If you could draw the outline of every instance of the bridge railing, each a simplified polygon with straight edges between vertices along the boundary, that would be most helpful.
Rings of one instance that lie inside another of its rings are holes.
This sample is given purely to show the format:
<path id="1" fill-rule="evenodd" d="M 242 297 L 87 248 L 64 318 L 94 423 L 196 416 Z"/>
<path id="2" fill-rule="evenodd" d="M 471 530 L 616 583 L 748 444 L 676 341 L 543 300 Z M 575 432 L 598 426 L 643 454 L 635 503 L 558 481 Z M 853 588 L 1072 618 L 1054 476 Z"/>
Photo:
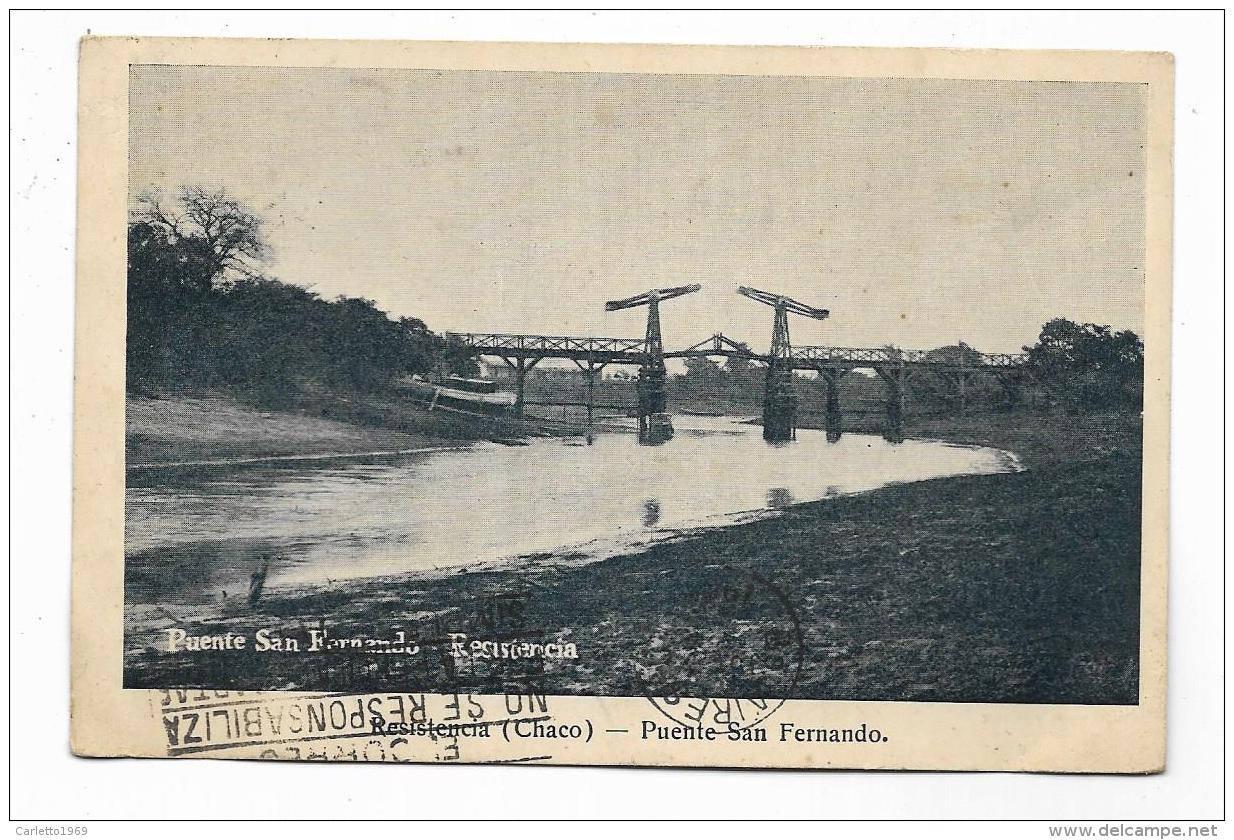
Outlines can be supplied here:
<path id="1" fill-rule="evenodd" d="M 446 337 L 473 349 L 498 352 L 503 351 L 581 353 L 642 353 L 645 348 L 645 339 L 621 338 L 479 333 L 463 333 L 447 332 Z"/>
<path id="2" fill-rule="evenodd" d="M 641 338 L 627 338 L 447 332 L 446 337 L 476 351 L 499 355 L 504 352 L 570 357 L 588 355 L 620 355 L 626 357 L 645 353 L 645 340 Z M 891 347 L 865 348 L 813 346 L 800 346 L 793 349 L 792 358 L 796 361 L 841 364 L 859 366 L 866 364 L 883 365 L 900 364 L 960 367 L 1014 368 L 1026 364 L 1027 354 L 980 354 L 969 351 L 961 358 L 940 358 L 937 351 L 903 349 Z M 721 355 L 747 355 L 751 358 L 762 358 L 759 354 L 751 352 L 747 346 L 718 334 L 685 350 L 664 352 L 666 357 L 680 357 L 710 353 Z"/>
<path id="3" fill-rule="evenodd" d="M 982 354 L 983 359 L 985 359 L 987 365 L 999 367 L 1016 367 L 1026 365 L 1029 357 L 1027 353 L 1021 353 L 1017 354 Z"/>
<path id="4" fill-rule="evenodd" d="M 868 363 L 873 364 L 919 364 L 961 367 L 990 367 L 1005 368 L 1023 365 L 1027 359 L 1027 354 L 967 354 L 962 358 L 951 359 L 941 358 L 933 351 L 892 348 L 859 348 L 807 346 L 793 348 L 792 358 L 800 360 L 852 364 Z"/>

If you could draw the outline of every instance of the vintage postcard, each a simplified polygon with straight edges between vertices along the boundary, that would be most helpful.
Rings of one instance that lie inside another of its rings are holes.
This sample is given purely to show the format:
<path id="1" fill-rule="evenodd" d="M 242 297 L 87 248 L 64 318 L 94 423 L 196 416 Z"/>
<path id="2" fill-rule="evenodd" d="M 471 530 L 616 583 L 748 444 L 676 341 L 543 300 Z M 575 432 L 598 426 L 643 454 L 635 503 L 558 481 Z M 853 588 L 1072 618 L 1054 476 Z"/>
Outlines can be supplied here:
<path id="1" fill-rule="evenodd" d="M 81 43 L 72 737 L 78 755 L 762 767 L 1154 772 L 1164 767 L 1173 70 L 1168 54 L 103 38 Z"/>

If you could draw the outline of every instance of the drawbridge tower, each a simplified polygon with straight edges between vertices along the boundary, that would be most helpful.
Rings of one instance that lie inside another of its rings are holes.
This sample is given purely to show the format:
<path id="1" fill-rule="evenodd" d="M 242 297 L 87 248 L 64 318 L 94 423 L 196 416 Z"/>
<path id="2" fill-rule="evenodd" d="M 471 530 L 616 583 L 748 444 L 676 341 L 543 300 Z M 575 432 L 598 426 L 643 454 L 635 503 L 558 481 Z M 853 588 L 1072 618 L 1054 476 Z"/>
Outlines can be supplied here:
<path id="1" fill-rule="evenodd" d="M 683 286 L 654 289 L 628 298 L 607 302 L 604 310 L 612 312 L 646 305 L 648 311 L 645 342 L 638 380 L 638 405 L 639 437 L 641 442 L 656 443 L 671 438 L 673 431 L 667 416 L 666 372 L 659 314 L 660 302 L 699 291 L 702 285 L 692 284 Z"/>
<path id="2" fill-rule="evenodd" d="M 763 418 L 763 437 L 770 442 L 794 440 L 796 428 L 796 400 L 793 390 L 793 373 L 792 352 L 788 321 L 790 313 L 822 321 L 829 316 L 829 310 L 813 307 L 782 295 L 743 286 L 738 288 L 738 293 L 757 302 L 773 307 L 775 312 L 771 344 L 765 383 Z"/>

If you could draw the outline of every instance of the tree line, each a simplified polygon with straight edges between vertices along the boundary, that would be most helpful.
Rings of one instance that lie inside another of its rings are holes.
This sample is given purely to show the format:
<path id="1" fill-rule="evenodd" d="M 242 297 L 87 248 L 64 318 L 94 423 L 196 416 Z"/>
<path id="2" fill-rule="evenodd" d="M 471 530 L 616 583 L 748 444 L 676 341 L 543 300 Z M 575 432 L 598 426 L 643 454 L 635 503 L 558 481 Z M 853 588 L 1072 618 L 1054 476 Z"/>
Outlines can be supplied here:
<path id="1" fill-rule="evenodd" d="M 185 186 L 170 201 L 157 193 L 141 196 L 129 216 L 127 248 L 127 388 L 134 393 L 154 394 L 165 391 L 228 390 L 270 406 L 290 402 L 306 388 L 367 391 L 382 387 L 398 376 L 440 369 L 470 371 L 474 364 L 463 351 L 432 332 L 420 318 L 393 318 L 366 298 L 341 296 L 327 300 L 308 289 L 264 275 L 262 264 L 269 252 L 262 235 L 262 218 L 222 191 Z"/>

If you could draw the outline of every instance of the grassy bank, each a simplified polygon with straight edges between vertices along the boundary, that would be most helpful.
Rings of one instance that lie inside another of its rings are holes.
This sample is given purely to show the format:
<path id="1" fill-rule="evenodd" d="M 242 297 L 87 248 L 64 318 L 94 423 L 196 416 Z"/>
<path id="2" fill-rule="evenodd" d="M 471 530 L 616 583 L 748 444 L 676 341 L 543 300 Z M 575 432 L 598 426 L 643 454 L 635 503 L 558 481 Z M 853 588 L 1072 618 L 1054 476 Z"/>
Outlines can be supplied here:
<path id="1" fill-rule="evenodd" d="M 319 592 L 267 596 L 253 612 L 197 623 L 189 632 L 246 632 L 273 627 L 292 636 L 325 626 L 333 636 L 391 637 L 400 630 L 422 645 L 415 656 L 365 656 L 352 651 L 287 655 L 235 651 L 171 655 L 151 650 L 131 651 L 125 679 L 133 687 L 189 686 L 355 690 L 401 688 L 492 691 L 534 689 L 563 693 L 1007 702 L 1128 703 L 1136 699 L 1140 528 L 1140 421 L 1131 416 L 1056 417 L 1018 414 L 936 419 L 909 426 L 910 435 L 1000 447 L 1018 453 L 1028 470 L 1021 473 L 939 479 L 792 506 L 774 518 L 680 536 L 637 553 L 576 567 L 568 557 L 532 557 L 520 568 L 457 575 L 440 581 L 413 577 L 367 581 Z M 461 661 L 449 653 L 446 632 L 477 638 L 573 642 L 578 660 Z"/>
<path id="2" fill-rule="evenodd" d="M 551 433 L 551 427 L 535 422 L 473 416 L 439 409 L 431 412 L 411 402 L 405 395 L 393 394 L 302 396 L 279 410 L 265 410 L 222 395 L 174 396 L 157 399 L 129 394 L 126 403 L 126 453 L 129 466 L 153 465 L 179 462 L 216 461 L 416 450 L 479 440 L 506 440 L 526 435 Z"/>

